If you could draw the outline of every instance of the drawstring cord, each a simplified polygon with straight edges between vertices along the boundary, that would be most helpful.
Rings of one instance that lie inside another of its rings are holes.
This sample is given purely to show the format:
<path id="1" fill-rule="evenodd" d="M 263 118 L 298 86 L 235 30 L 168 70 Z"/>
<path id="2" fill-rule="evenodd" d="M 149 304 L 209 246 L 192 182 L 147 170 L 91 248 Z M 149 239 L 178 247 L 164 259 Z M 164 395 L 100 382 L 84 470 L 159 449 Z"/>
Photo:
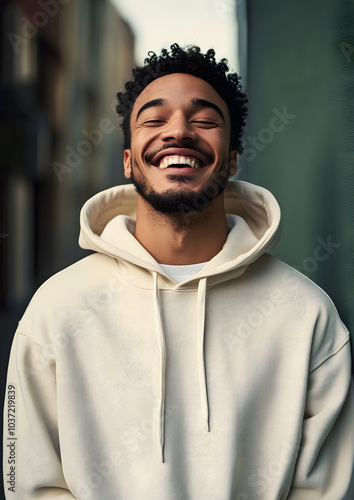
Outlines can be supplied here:
<path id="1" fill-rule="evenodd" d="M 164 334 L 161 316 L 161 312 L 158 291 L 158 276 L 157 272 L 153 272 L 154 284 L 153 289 L 154 315 L 155 325 L 160 353 L 160 391 L 159 406 L 158 410 L 159 414 L 159 439 L 161 455 L 161 462 L 164 463 L 164 445 L 165 423 L 165 402 L 166 392 L 165 388 L 166 370 L 166 350 Z"/>
<path id="2" fill-rule="evenodd" d="M 153 271 L 153 298 L 154 318 L 158 344 L 160 352 L 160 389 L 159 406 L 158 410 L 159 414 L 159 441 L 161 457 L 161 462 L 164 462 L 165 417 L 166 381 L 166 345 L 162 321 L 160 304 L 158 290 L 158 273 Z M 205 331 L 205 314 L 206 288 L 207 278 L 202 278 L 199 282 L 198 286 L 197 307 L 197 338 L 198 360 L 198 367 L 202 417 L 206 424 L 206 430 L 210 432 L 209 421 L 209 410 L 207 390 L 204 347 Z"/>
<path id="3" fill-rule="evenodd" d="M 204 344 L 205 334 L 205 310 L 206 286 L 207 278 L 202 278 L 199 282 L 198 286 L 197 311 L 197 336 L 199 359 L 199 380 L 200 388 L 201 406 L 202 416 L 206 424 L 206 430 L 210 432 L 209 421 L 209 409 L 207 391 L 207 383 L 206 376 Z"/>

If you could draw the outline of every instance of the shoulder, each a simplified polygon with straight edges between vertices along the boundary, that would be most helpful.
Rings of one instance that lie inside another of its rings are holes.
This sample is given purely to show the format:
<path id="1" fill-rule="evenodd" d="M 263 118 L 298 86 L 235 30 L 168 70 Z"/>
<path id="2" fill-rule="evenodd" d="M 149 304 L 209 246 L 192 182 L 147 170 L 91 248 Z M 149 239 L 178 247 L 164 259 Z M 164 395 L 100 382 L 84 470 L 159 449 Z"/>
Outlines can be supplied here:
<path id="1" fill-rule="evenodd" d="M 301 297 L 305 300 L 311 300 L 311 303 L 319 307 L 323 306 L 330 309 L 335 308 L 333 302 L 325 291 L 305 275 L 289 265 L 268 254 L 265 254 L 251 266 L 250 275 L 255 274 L 261 286 L 265 286 L 279 290 L 285 297 L 291 298 L 291 302 L 294 303 L 294 300 Z"/>
<path id="2" fill-rule="evenodd" d="M 89 286 L 96 286 L 99 282 L 104 280 L 112 271 L 115 265 L 115 260 L 111 257 L 98 253 L 94 253 L 78 261 L 57 273 L 44 282 L 38 289 L 34 295 L 31 302 L 37 302 L 44 297 L 56 296 L 57 301 L 64 292 L 67 295 L 78 293 L 83 289 Z"/>
<path id="3" fill-rule="evenodd" d="M 279 320 L 284 324 L 288 336 L 291 332 L 300 342 L 311 343 L 311 358 L 310 369 L 314 369 L 341 350 L 347 343 L 349 348 L 350 335 L 347 328 L 342 321 L 332 300 L 324 290 L 307 277 L 295 269 L 281 261 L 271 256 L 266 254 L 253 265 L 248 276 L 257 276 L 256 281 L 259 287 L 259 293 L 264 295 L 272 304 Z"/>
<path id="4" fill-rule="evenodd" d="M 95 253 L 86 257 L 57 273 L 51 277 L 41 285 L 33 296 L 23 316 L 20 321 L 18 330 L 22 333 L 29 335 L 34 334 L 40 330 L 45 331 L 52 329 L 55 324 L 60 322 L 60 318 L 64 315 L 66 311 L 77 309 L 87 296 L 95 294 L 100 290 L 104 290 L 117 273 L 117 266 L 114 258 L 98 253 Z"/>

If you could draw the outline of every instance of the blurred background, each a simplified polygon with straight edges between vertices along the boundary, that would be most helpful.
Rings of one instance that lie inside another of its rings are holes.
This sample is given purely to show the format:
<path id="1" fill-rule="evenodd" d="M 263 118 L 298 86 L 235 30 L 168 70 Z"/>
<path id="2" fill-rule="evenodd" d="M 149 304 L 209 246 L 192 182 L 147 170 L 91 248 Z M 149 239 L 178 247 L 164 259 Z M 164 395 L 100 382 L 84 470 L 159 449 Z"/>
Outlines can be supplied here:
<path id="1" fill-rule="evenodd" d="M 1 54 L 0 65 L 0 270 L 1 394 L 3 398 L 8 355 L 16 325 L 33 293 L 51 275 L 87 254 L 77 246 L 80 208 L 89 197 L 99 191 L 124 182 L 122 163 L 122 136 L 115 110 L 116 92 L 121 90 L 134 65 L 142 63 L 149 50 L 158 51 L 174 42 L 200 45 L 202 49 L 215 48 L 218 59 L 226 56 L 232 70 L 242 74 L 249 100 L 249 116 L 245 140 L 245 151 L 241 158 L 237 178 L 260 184 L 274 193 L 282 209 L 282 239 L 273 253 L 308 276 L 322 287 L 333 299 L 345 324 L 354 333 L 354 7 L 354 1 L 306 0 L 195 0 L 165 1 L 151 0 L 2 0 L 0 11 Z"/>

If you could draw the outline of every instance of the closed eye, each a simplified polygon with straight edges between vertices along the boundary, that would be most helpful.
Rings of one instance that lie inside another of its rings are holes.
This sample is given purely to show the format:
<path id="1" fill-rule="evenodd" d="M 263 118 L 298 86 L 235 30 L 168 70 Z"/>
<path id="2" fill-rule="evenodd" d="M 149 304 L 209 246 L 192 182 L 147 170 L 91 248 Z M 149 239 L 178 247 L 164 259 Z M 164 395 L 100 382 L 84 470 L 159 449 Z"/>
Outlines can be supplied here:
<path id="1" fill-rule="evenodd" d="M 157 124 L 164 123 L 164 121 L 162 120 L 153 119 L 151 120 L 147 120 L 143 123 L 146 124 Z"/>
<path id="2" fill-rule="evenodd" d="M 203 120 L 194 120 L 190 123 L 198 124 L 196 125 L 210 127 L 217 126 L 218 124 L 213 121 Z"/>

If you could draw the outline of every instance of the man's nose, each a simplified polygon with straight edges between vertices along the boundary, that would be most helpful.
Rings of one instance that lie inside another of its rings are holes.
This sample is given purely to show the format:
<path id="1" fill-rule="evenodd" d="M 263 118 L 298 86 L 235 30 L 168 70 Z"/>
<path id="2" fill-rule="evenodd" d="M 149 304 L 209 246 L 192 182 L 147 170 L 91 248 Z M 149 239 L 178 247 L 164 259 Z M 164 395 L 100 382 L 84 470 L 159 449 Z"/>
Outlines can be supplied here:
<path id="1" fill-rule="evenodd" d="M 163 128 L 162 133 L 162 139 L 165 141 L 175 140 L 180 141 L 192 141 L 196 140 L 197 135 L 191 124 L 188 120 L 183 113 L 176 113 L 171 117 Z"/>

